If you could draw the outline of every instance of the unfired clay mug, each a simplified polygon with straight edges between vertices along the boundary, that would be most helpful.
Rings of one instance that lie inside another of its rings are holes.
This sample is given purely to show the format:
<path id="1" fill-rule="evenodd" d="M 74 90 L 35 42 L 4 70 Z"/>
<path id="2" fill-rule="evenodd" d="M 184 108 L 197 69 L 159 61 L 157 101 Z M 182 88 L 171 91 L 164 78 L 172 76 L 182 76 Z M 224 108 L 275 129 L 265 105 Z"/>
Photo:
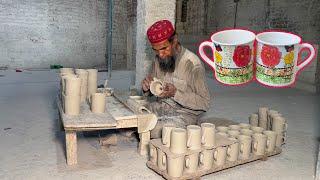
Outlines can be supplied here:
<path id="1" fill-rule="evenodd" d="M 269 152 L 273 152 L 275 150 L 276 142 L 277 135 L 276 132 L 272 131 L 264 131 L 263 134 L 265 134 L 267 137 L 266 151 Z"/>
<path id="2" fill-rule="evenodd" d="M 229 145 L 227 149 L 227 160 L 231 162 L 237 161 L 238 160 L 239 150 L 239 141 L 238 143 L 237 139 L 233 138 L 229 138 L 229 140 L 236 141 L 235 143 Z"/>
<path id="3" fill-rule="evenodd" d="M 259 119 L 259 127 L 262 127 L 263 129 L 267 129 L 268 127 L 267 114 L 268 108 L 266 107 L 261 107 L 258 109 Z"/>
<path id="4" fill-rule="evenodd" d="M 230 138 L 231 137 L 237 138 L 240 134 L 240 131 L 236 130 L 230 130 L 227 132 Z"/>
<path id="5" fill-rule="evenodd" d="M 247 30 L 235 29 L 221 31 L 216 33 L 211 36 L 211 41 L 205 41 L 200 44 L 199 49 L 199 53 L 204 62 L 205 62 L 214 69 L 216 79 L 220 82 L 224 84 L 233 85 L 237 85 L 246 83 L 253 79 L 254 46 L 255 34 Z M 203 48 L 207 46 L 212 49 L 214 57 L 213 59 L 209 58 L 205 53 Z"/>
<path id="6" fill-rule="evenodd" d="M 284 118 L 281 116 L 274 116 L 273 119 L 272 126 L 272 130 L 278 133 L 281 133 L 286 131 L 287 129 L 287 124 L 285 118 Z"/>
<path id="7" fill-rule="evenodd" d="M 242 128 L 238 125 L 230 125 L 228 126 L 230 130 L 234 130 L 238 131 Z"/>
<path id="8" fill-rule="evenodd" d="M 74 72 L 73 68 L 60 68 L 60 73 L 73 74 L 74 74 Z"/>
<path id="9" fill-rule="evenodd" d="M 250 129 L 250 125 L 251 124 L 241 123 L 238 125 L 242 128 L 240 129 Z"/>
<path id="10" fill-rule="evenodd" d="M 93 93 L 91 99 L 91 111 L 94 113 L 104 113 L 106 108 L 106 97 L 105 93 Z"/>
<path id="11" fill-rule="evenodd" d="M 197 171 L 198 170 L 199 162 L 199 153 L 193 153 L 193 154 L 186 156 L 185 161 L 185 172 L 188 173 L 193 173 Z"/>
<path id="12" fill-rule="evenodd" d="M 152 163 L 157 165 L 157 148 L 151 144 L 149 144 L 149 149 L 150 147 L 149 152 L 149 159 Z"/>
<path id="13" fill-rule="evenodd" d="M 87 71 L 83 69 L 76 69 L 76 73 L 81 80 L 81 102 L 84 102 L 86 100 L 88 85 L 88 71 Z"/>
<path id="14" fill-rule="evenodd" d="M 239 135 L 238 138 L 240 145 L 239 158 L 243 160 L 249 159 L 251 151 L 252 140 L 251 136 L 243 135 Z"/>
<path id="15" fill-rule="evenodd" d="M 264 134 L 258 133 L 254 133 L 252 137 L 253 137 L 253 153 L 256 155 L 264 155 L 265 153 L 267 141 L 267 136 Z"/>
<path id="16" fill-rule="evenodd" d="M 216 134 L 227 138 L 228 137 L 230 136 L 225 132 L 217 132 Z"/>
<path id="17" fill-rule="evenodd" d="M 87 97 L 89 100 L 92 94 L 97 92 L 97 77 L 98 73 L 97 69 L 87 69 L 88 73 L 88 84 Z"/>
<path id="18" fill-rule="evenodd" d="M 252 126 L 258 126 L 258 123 L 259 119 L 258 114 L 251 114 L 249 118 L 249 124 Z"/>
<path id="19" fill-rule="evenodd" d="M 265 130 L 261 127 L 253 126 L 251 126 L 251 130 L 255 131 L 253 132 L 256 133 L 261 133 Z"/>
<path id="20" fill-rule="evenodd" d="M 213 159 L 214 149 L 207 149 L 203 150 L 200 154 L 200 167 L 203 169 L 211 169 L 213 165 Z"/>
<path id="21" fill-rule="evenodd" d="M 227 132 L 229 129 L 229 127 L 223 126 L 218 126 L 217 128 L 218 132 Z"/>
<path id="22" fill-rule="evenodd" d="M 170 142 L 172 128 L 173 130 L 175 127 L 175 125 L 171 124 L 164 124 L 162 130 L 162 144 L 167 147 L 170 147 Z"/>
<path id="23" fill-rule="evenodd" d="M 217 147 L 214 152 L 214 164 L 218 166 L 222 166 L 224 165 L 226 161 L 227 151 L 227 147 L 223 146 L 219 146 L 221 147 Z"/>
<path id="24" fill-rule="evenodd" d="M 241 129 L 240 132 L 242 135 L 253 136 L 251 135 L 255 132 L 253 130 L 247 129 Z"/>
<path id="25" fill-rule="evenodd" d="M 306 43 L 301 43 L 301 38 L 295 34 L 284 32 L 268 31 L 270 32 L 266 32 L 260 33 L 256 35 L 257 44 L 256 71 L 256 78 L 258 82 L 265 85 L 275 87 L 281 87 L 288 86 L 293 84 L 296 78 L 297 73 L 301 70 L 308 64 L 312 61 L 315 55 L 315 51 L 314 47 L 310 44 Z M 298 62 L 299 55 L 303 50 L 307 50 L 310 52 L 308 57 L 302 62 Z"/>
<path id="26" fill-rule="evenodd" d="M 170 150 L 173 153 L 178 154 L 182 154 L 186 152 L 187 150 L 187 131 L 185 129 L 179 128 L 175 128 L 171 130 Z"/>
<path id="27" fill-rule="evenodd" d="M 184 156 L 180 156 L 182 157 L 170 158 L 168 159 L 167 166 L 167 171 L 169 176 L 174 178 L 181 177 L 183 173 L 184 167 L 184 160 L 185 162 Z"/>
<path id="28" fill-rule="evenodd" d="M 202 135 L 201 142 L 204 147 L 213 147 L 215 144 L 215 125 L 211 123 L 202 123 L 201 126 L 201 131 Z"/>
<path id="29" fill-rule="evenodd" d="M 150 89 L 151 93 L 155 95 L 155 96 L 159 96 L 163 91 L 163 82 L 161 80 L 154 78 L 154 79 L 150 84 Z"/>
<path id="30" fill-rule="evenodd" d="M 187 140 L 187 145 L 188 149 L 193 150 L 197 150 L 201 148 L 201 128 L 199 126 L 195 125 L 188 125 L 187 128 L 188 139 Z"/>
<path id="31" fill-rule="evenodd" d="M 80 96 L 81 95 L 80 91 L 81 93 L 81 79 L 77 77 L 67 76 L 65 79 L 65 95 L 69 96 L 70 95 L 78 96 L 78 95 Z"/>
<path id="32" fill-rule="evenodd" d="M 68 96 L 63 94 L 64 110 L 65 114 L 70 115 L 78 115 L 80 112 L 80 95 L 70 95 Z"/>
<path id="33" fill-rule="evenodd" d="M 158 168 L 161 170 L 166 170 L 167 163 L 166 159 L 166 155 L 161 149 L 157 148 L 157 160 Z"/>

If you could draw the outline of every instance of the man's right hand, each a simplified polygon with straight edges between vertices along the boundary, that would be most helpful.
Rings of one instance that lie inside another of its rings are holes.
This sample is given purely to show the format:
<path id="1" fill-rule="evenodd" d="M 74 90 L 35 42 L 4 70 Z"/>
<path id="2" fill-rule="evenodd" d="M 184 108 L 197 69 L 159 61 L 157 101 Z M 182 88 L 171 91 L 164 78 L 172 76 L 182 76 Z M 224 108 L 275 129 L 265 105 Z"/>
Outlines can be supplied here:
<path id="1" fill-rule="evenodd" d="M 142 82 L 142 88 L 144 92 L 149 91 L 150 87 L 151 81 L 153 81 L 153 77 L 150 75 L 148 75 Z"/>

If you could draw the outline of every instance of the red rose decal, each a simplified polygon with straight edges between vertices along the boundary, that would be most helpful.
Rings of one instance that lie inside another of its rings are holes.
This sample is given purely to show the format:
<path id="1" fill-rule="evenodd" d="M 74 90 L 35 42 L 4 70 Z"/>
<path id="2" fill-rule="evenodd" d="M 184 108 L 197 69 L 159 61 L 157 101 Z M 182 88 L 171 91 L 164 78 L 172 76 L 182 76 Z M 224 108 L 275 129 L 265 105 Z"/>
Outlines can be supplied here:
<path id="1" fill-rule="evenodd" d="M 270 46 L 266 45 L 265 44 L 262 48 L 261 55 L 262 63 L 268 67 L 274 67 L 279 64 L 281 56 L 281 52 L 279 51 L 277 47 Z"/>
<path id="2" fill-rule="evenodd" d="M 233 56 L 233 60 L 235 64 L 239 67 L 243 67 L 248 65 L 250 61 L 251 57 L 251 51 L 249 46 L 247 45 L 245 46 L 237 46 L 235 50 L 234 51 Z"/>

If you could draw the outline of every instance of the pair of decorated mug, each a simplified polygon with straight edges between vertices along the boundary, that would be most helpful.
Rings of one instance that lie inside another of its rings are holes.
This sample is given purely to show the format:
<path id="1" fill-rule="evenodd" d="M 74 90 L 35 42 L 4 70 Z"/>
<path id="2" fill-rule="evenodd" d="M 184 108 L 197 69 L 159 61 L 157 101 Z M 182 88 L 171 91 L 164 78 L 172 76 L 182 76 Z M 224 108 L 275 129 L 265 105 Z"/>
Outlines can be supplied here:
<path id="1" fill-rule="evenodd" d="M 292 85 L 295 81 L 297 73 L 313 60 L 315 54 L 315 50 L 313 46 L 307 43 L 302 43 L 300 37 L 292 33 L 276 31 L 268 31 L 257 34 L 247 30 L 239 29 L 230 29 L 214 33 L 211 37 L 211 41 L 205 41 L 200 44 L 199 49 L 199 53 L 204 62 L 205 62 L 214 69 L 216 80 L 224 84 L 231 85 L 239 85 L 247 83 L 255 79 L 260 83 L 268 86 L 277 87 L 284 87 Z M 309 50 L 308 57 L 303 61 L 298 60 L 298 59 L 302 50 Z M 203 48 L 209 46 L 213 52 L 213 57 L 211 60 L 205 53 Z"/>

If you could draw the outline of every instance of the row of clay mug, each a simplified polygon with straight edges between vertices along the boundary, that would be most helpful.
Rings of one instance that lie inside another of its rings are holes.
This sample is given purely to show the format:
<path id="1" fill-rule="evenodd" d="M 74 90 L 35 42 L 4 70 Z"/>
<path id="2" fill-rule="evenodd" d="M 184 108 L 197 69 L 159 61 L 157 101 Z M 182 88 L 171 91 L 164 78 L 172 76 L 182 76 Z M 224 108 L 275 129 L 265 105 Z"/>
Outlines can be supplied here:
<path id="1" fill-rule="evenodd" d="M 199 53 L 204 62 L 213 68 L 217 81 L 229 85 L 237 85 L 247 83 L 254 79 L 254 76 L 259 83 L 269 86 L 276 87 L 282 87 L 292 85 L 296 78 L 297 73 L 313 60 L 315 56 L 315 49 L 311 44 L 305 43 L 301 43 L 301 38 L 295 34 L 284 32 L 270 31 L 257 34 L 247 30 L 237 29 L 230 29 L 214 33 L 211 37 L 211 41 L 205 41 L 200 44 L 199 49 Z M 213 50 L 213 58 L 209 58 L 205 53 L 203 48 L 207 46 Z M 302 51 L 307 50 L 309 51 L 309 56 L 303 61 L 298 60 Z M 254 68 L 254 64 L 256 64 L 256 69 Z"/>

